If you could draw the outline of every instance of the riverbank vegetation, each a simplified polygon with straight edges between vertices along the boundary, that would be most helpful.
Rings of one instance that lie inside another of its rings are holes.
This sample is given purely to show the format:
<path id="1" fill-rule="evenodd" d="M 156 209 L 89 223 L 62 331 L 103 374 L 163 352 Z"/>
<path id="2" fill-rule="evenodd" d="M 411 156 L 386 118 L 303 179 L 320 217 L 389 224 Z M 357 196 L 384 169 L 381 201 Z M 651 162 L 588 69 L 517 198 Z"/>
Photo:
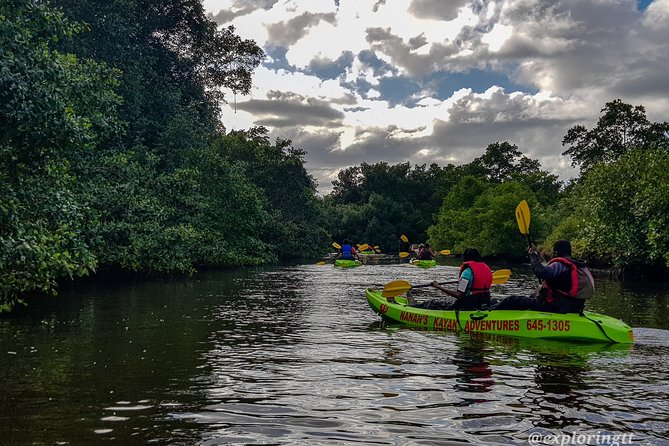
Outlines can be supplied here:
<path id="1" fill-rule="evenodd" d="M 7 309 L 29 293 L 56 293 L 57 281 L 103 270 L 120 270 L 141 273 L 191 273 L 203 266 L 224 267 L 272 262 L 292 257 L 321 255 L 331 241 L 349 238 L 396 251 L 399 234 L 458 252 L 475 245 L 486 255 L 502 258 L 521 257 L 525 242 L 518 234 L 513 212 L 520 199 L 527 199 L 532 209 L 532 237 L 548 244 L 558 238 L 572 239 L 578 256 L 624 268 L 665 270 L 669 264 L 669 124 L 648 122 L 643 106 L 632 106 L 617 100 L 606 104 L 596 128 L 572 127 L 564 138 L 565 152 L 581 170 L 580 177 L 565 185 L 510 142 L 492 142 L 481 156 L 464 165 L 361 164 L 341 171 L 330 195 L 318 198 L 315 181 L 305 169 L 304 152 L 286 140 L 271 142 L 264 127 L 229 133 L 221 123 L 219 109 L 223 87 L 241 95 L 250 92 L 252 73 L 265 56 L 255 42 L 239 38 L 232 27 L 220 29 L 206 17 L 200 0 L 167 0 L 163 2 L 55 0 L 48 3 L 23 0 L 5 0 L 0 6 L 0 307 Z"/>

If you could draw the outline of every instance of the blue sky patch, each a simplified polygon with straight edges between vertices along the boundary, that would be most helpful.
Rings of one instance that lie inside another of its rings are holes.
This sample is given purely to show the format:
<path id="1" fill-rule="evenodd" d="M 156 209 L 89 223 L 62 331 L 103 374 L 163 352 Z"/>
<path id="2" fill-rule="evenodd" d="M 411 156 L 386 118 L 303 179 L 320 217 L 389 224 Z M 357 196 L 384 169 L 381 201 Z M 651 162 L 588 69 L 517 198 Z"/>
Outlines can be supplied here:
<path id="1" fill-rule="evenodd" d="M 267 46 L 263 49 L 267 55 L 273 59 L 273 62 L 266 62 L 262 64 L 266 67 L 275 70 L 284 69 L 288 71 L 295 71 L 295 67 L 288 62 L 286 56 L 288 49 L 284 47 L 278 46 Z"/>
<path id="2" fill-rule="evenodd" d="M 435 98 L 441 100 L 451 97 L 454 92 L 462 88 L 471 88 L 474 93 L 482 93 L 492 86 L 496 85 L 504 88 L 507 93 L 518 91 L 529 94 L 536 94 L 538 89 L 517 84 L 511 81 L 508 76 L 502 73 L 496 73 L 489 71 L 476 69 L 463 73 L 436 73 L 431 82 L 436 85 L 435 89 L 436 91 Z"/>
<path id="3" fill-rule="evenodd" d="M 381 94 L 381 99 L 386 100 L 392 106 L 402 104 L 410 107 L 415 105 L 415 101 L 410 97 L 415 93 L 421 90 L 420 85 L 411 79 L 403 77 L 392 77 L 390 78 L 383 78 L 379 80 L 379 85 L 377 88 Z"/>
<path id="4" fill-rule="evenodd" d="M 652 0 L 637 0 L 637 7 L 639 11 L 642 11 L 646 9 L 652 2 Z"/>
<path id="5" fill-rule="evenodd" d="M 319 63 L 312 60 L 309 67 L 305 71 L 305 73 L 316 76 L 323 80 L 328 79 L 334 79 L 345 73 L 347 68 L 350 67 L 354 59 L 354 55 L 350 50 L 342 53 L 340 57 L 335 61 Z"/>
<path id="6" fill-rule="evenodd" d="M 374 76 L 382 76 L 389 71 L 394 73 L 398 73 L 396 68 L 377 57 L 374 51 L 370 50 L 362 50 L 358 55 L 358 59 L 363 63 L 371 68 L 372 68 Z"/>

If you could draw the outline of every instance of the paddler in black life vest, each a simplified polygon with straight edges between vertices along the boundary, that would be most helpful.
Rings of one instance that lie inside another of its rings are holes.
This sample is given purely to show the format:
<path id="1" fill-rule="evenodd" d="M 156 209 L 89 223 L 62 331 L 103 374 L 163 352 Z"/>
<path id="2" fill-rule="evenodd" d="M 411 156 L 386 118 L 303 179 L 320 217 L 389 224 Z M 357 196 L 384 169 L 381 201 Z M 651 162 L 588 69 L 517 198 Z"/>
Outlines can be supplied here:
<path id="1" fill-rule="evenodd" d="M 490 295 L 489 291 L 492 283 L 492 272 L 488 266 L 482 261 L 481 256 L 478 250 L 474 248 L 467 248 L 463 253 L 463 263 L 460 268 L 459 275 L 459 279 L 457 289 L 453 290 L 443 287 L 437 281 L 432 282 L 432 286 L 455 298 L 455 302 L 438 299 L 432 299 L 421 304 L 411 305 L 419 308 L 453 310 L 476 310 L 487 306 L 490 302 Z"/>
<path id="2" fill-rule="evenodd" d="M 573 259 L 571 245 L 568 240 L 557 240 L 553 247 L 553 257 L 546 266 L 541 263 L 538 253 L 534 247 L 528 248 L 533 274 L 542 280 L 542 284 L 535 296 L 510 296 L 497 305 L 496 309 L 532 310 L 559 313 L 578 313 L 584 310 L 585 300 L 591 297 L 594 293 L 594 280 L 584 261 Z"/>

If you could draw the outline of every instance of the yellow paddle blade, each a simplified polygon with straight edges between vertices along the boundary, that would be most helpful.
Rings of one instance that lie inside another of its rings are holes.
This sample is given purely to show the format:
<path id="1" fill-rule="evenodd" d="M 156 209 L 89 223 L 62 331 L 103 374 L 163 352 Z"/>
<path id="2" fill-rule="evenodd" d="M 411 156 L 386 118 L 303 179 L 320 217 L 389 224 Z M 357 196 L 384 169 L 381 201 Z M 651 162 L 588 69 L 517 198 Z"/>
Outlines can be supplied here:
<path id="1" fill-rule="evenodd" d="M 323 265 L 326 265 L 326 262 L 324 261 L 320 261 L 315 264 L 321 266 Z"/>
<path id="2" fill-rule="evenodd" d="M 439 253 L 439 254 L 444 255 L 450 255 L 451 253 L 451 251 L 449 250 L 441 250 Z"/>
<path id="3" fill-rule="evenodd" d="M 379 249 L 381 248 L 377 245 L 373 246 L 374 249 Z"/>
<path id="4" fill-rule="evenodd" d="M 361 245 L 360 244 L 356 244 L 356 247 L 360 247 Z"/>
<path id="5" fill-rule="evenodd" d="M 492 283 L 495 284 L 503 284 L 507 282 L 511 274 L 511 270 L 507 269 L 501 269 L 494 272 L 493 273 L 493 279 Z"/>
<path id="6" fill-rule="evenodd" d="M 522 200 L 518 205 L 515 211 L 517 223 L 521 234 L 525 235 L 529 235 L 530 219 L 530 212 L 528 204 L 526 200 Z"/>
<path id="7" fill-rule="evenodd" d="M 410 283 L 404 280 L 396 280 L 385 285 L 382 292 L 382 297 L 393 297 L 398 296 L 405 293 L 411 289 L 412 287 Z"/>
<path id="8" fill-rule="evenodd" d="M 369 245 L 365 243 L 366 244 L 359 245 L 359 250 L 361 251 L 365 251 L 369 249 L 370 247 Z"/>
<path id="9" fill-rule="evenodd" d="M 335 248 L 339 250 L 340 248 L 341 250 L 341 244 L 340 246 L 337 242 L 333 242 L 332 245 Z"/>
<path id="10" fill-rule="evenodd" d="M 408 239 L 406 235 L 402 234 L 400 237 L 400 241 L 401 240 L 406 243 L 408 243 Z"/>
<path id="11" fill-rule="evenodd" d="M 400 258 L 405 258 L 409 256 L 411 254 L 407 252 L 400 252 L 399 255 Z"/>

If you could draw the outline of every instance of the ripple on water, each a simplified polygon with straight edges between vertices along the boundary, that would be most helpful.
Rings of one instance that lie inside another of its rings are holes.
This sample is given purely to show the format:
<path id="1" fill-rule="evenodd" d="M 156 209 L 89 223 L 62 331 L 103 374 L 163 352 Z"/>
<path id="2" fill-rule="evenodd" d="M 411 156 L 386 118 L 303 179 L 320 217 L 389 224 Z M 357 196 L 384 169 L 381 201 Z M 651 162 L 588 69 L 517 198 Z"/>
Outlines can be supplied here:
<path id="1" fill-rule="evenodd" d="M 67 439 L 73 444 L 92 444 L 113 438 L 120 444 L 384 444 L 525 444 L 530 432 L 556 433 L 566 431 L 633 433 L 637 441 L 665 445 L 669 436 L 669 378 L 665 366 L 669 361 L 669 331 L 655 328 L 635 328 L 636 343 L 633 347 L 540 342 L 504 337 L 487 338 L 382 327 L 364 299 L 364 289 L 404 277 L 413 285 L 457 277 L 457 267 L 444 265 L 426 270 L 399 264 L 343 270 L 313 265 L 203 274 L 192 280 L 145 283 L 70 298 L 78 303 L 70 310 L 55 310 L 47 317 L 52 323 L 0 320 L 0 336 L 13 342 L 0 366 L 0 384 L 9 403 L 0 407 L 0 435 L 11 444 L 46 444 Z M 536 281 L 515 271 L 508 286 L 495 288 L 497 294 L 523 293 L 536 286 Z M 634 301 L 613 297 L 614 284 L 604 288 L 618 307 Z M 601 300 L 593 302 L 606 311 L 632 312 L 630 306 L 615 311 Z M 435 292 L 427 290 L 416 298 L 436 297 Z"/>

